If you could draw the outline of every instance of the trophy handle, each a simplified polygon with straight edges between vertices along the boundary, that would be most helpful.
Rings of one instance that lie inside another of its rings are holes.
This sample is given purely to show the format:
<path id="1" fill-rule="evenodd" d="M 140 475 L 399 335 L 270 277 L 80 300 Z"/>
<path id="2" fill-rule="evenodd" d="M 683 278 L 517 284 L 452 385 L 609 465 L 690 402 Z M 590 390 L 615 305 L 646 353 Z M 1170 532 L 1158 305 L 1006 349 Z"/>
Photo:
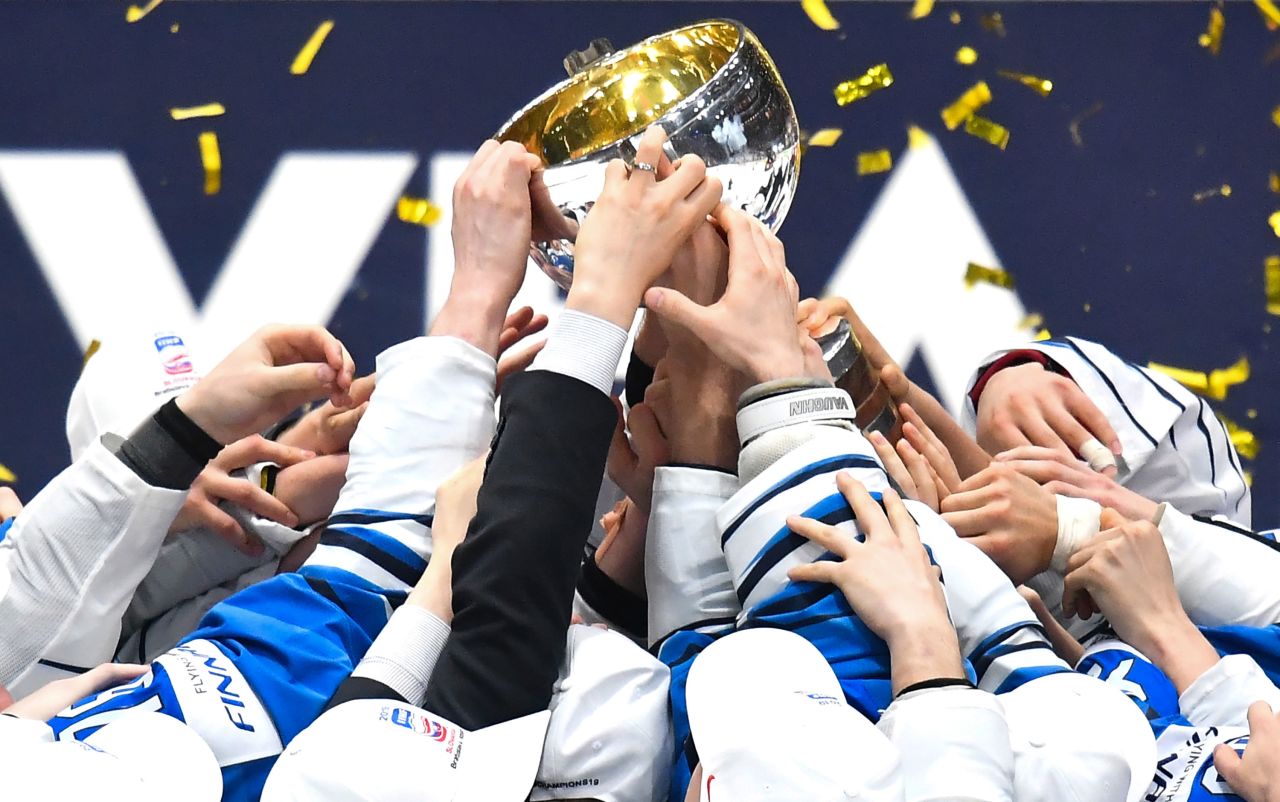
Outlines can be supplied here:
<path id="1" fill-rule="evenodd" d="M 893 444 L 901 437 L 901 423 L 892 399 L 867 358 L 859 341 L 846 320 L 840 319 L 832 332 L 815 338 L 823 353 L 824 359 L 834 379 L 836 386 L 848 392 L 855 406 L 857 427 L 865 433 L 876 431 L 884 435 Z"/>

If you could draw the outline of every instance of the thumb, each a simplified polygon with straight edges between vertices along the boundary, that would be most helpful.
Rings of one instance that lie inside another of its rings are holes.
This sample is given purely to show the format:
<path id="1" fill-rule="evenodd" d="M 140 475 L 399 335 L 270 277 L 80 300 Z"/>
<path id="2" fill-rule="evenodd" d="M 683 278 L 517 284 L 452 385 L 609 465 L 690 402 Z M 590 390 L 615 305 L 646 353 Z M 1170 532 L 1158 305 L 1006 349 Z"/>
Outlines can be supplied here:
<path id="1" fill-rule="evenodd" d="M 677 290 L 659 287 L 652 287 L 644 295 L 645 305 L 663 320 L 684 328 L 699 339 L 707 342 L 710 325 L 710 313 L 708 308 L 699 305 Z"/>

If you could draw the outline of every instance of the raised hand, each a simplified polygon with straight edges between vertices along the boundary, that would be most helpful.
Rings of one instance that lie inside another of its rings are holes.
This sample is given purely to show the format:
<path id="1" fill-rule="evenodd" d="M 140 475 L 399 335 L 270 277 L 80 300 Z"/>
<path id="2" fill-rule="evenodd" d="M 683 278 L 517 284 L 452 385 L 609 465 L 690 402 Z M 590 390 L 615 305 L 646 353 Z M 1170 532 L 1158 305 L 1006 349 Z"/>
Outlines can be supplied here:
<path id="1" fill-rule="evenodd" d="M 376 383 L 376 376 L 371 374 L 354 380 L 349 391 L 352 407 L 339 407 L 329 401 L 307 413 L 276 439 L 278 443 L 324 455 L 345 453 L 356 428 L 368 407 L 368 403 Z"/>
<path id="2" fill-rule="evenodd" d="M 545 329 L 548 324 L 547 315 L 535 314 L 531 307 L 526 306 L 518 309 L 507 316 L 499 337 L 497 355 L 498 361 L 496 383 L 496 389 L 499 393 L 505 380 L 527 368 L 545 345 L 545 340 L 536 343 L 513 353 L 507 353 L 513 348 L 527 338 Z"/>
<path id="3" fill-rule="evenodd" d="M 668 461 L 668 445 L 651 408 L 643 402 L 632 406 L 629 415 L 624 418 L 620 402 L 615 399 L 618 410 L 618 419 L 606 464 L 609 477 L 632 501 L 640 512 L 647 515 L 651 507 L 653 479 L 656 467 Z M 628 439 L 627 428 L 631 435 Z"/>
<path id="4" fill-rule="evenodd" d="M 604 189 L 583 223 L 575 245 L 575 272 L 566 307 L 588 312 L 628 329 L 644 292 L 667 270 L 679 249 L 718 204 L 723 188 L 718 180 L 707 175 L 704 163 L 698 156 L 682 157 L 677 168 L 659 181 L 657 171 L 667 172 L 662 149 L 667 137 L 660 127 L 654 125 L 643 135 L 637 147 L 636 163 L 653 166 L 656 170 L 630 169 L 620 160 L 611 161 L 606 170 Z"/>
<path id="5" fill-rule="evenodd" d="M 1130 521 L 1111 508 L 1102 511 L 1100 532 L 1069 559 L 1065 579 L 1062 605 L 1064 614 L 1087 618 L 1096 611 L 1104 614 L 1119 637 L 1152 660 L 1171 679 L 1180 694 L 1218 660 L 1218 654 L 1190 620 L 1179 599 L 1167 550 L 1159 530 L 1149 521 Z"/>
<path id="6" fill-rule="evenodd" d="M 286 502 L 245 478 L 232 476 L 232 472 L 260 462 L 269 462 L 286 467 L 310 460 L 316 456 L 313 452 L 271 441 L 254 434 L 225 447 L 196 478 L 186 499 L 169 529 L 170 534 L 202 528 L 213 532 L 246 554 L 257 557 L 264 550 L 261 542 L 247 535 L 239 523 L 220 507 L 221 502 L 228 501 L 256 515 L 293 528 L 303 521 Z"/>
<path id="7" fill-rule="evenodd" d="M 812 519 L 794 516 L 786 521 L 792 530 L 841 558 L 837 561 L 823 560 L 791 568 L 787 575 L 794 581 L 828 582 L 837 586 L 862 621 L 889 646 L 893 663 L 893 681 L 895 692 L 917 681 L 938 677 L 964 677 L 957 636 L 948 616 L 946 600 L 936 567 L 931 563 L 913 519 L 893 490 L 883 492 L 883 511 L 860 482 L 844 471 L 837 475 L 837 485 L 853 510 L 862 543 L 848 532 Z"/>
<path id="8" fill-rule="evenodd" d="M 721 298 L 710 305 L 702 305 L 675 289 L 654 287 L 645 294 L 646 305 L 666 322 L 681 327 L 695 336 L 723 362 L 746 375 L 755 383 L 805 375 L 805 356 L 796 325 L 798 286 L 786 267 L 784 246 L 762 223 L 733 208 L 721 205 L 716 211 L 716 219 L 728 235 L 729 261 L 727 286 Z"/>
<path id="9" fill-rule="evenodd" d="M 1114 480 L 1112 471 L 1100 474 L 1075 457 L 1065 454 L 1061 450 L 1034 446 L 1020 446 L 998 454 L 993 458 L 996 462 L 1007 465 L 1038 482 L 1050 492 L 1069 497 L 1090 499 L 1105 507 L 1114 508 L 1128 518 L 1138 520 L 1153 520 L 1158 503 L 1126 488 Z"/>
<path id="10" fill-rule="evenodd" d="M 213 439 L 225 445 L 262 430 L 303 404 L 328 395 L 335 407 L 348 408 L 354 404 L 349 394 L 354 377 L 354 363 L 340 341 L 322 327 L 271 325 L 259 330 L 227 356 L 193 387 L 177 399 L 177 406 Z"/>
<path id="11" fill-rule="evenodd" d="M 1003 570 L 1016 585 L 1049 568 L 1058 535 L 1057 503 L 1055 497 L 1032 480 L 1005 465 L 993 464 L 963 482 L 956 490 L 941 501 L 942 518 L 962 537 L 967 538 Z"/>
<path id="12" fill-rule="evenodd" d="M 1103 413 L 1074 382 L 1035 363 L 1029 363 L 1000 370 L 989 379 L 980 396 L 977 411 L 977 438 L 979 445 L 992 454 L 1020 446 L 1033 445 L 1056 450 L 1068 457 L 1080 455 L 1090 462 L 1091 466 L 1111 476 L 1115 475 L 1115 457 L 1121 453 L 1119 438 Z"/>

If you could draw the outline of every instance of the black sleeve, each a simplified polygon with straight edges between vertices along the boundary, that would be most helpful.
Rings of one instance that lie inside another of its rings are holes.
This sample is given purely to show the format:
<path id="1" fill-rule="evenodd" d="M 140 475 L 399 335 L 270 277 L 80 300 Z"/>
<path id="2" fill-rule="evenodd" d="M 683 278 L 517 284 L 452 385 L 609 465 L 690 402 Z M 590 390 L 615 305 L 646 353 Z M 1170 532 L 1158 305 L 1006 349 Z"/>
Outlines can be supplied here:
<path id="1" fill-rule="evenodd" d="M 648 365 L 637 357 L 633 349 L 629 362 L 625 378 L 624 393 L 624 400 L 628 408 L 642 402 L 648 387 L 653 381 L 655 368 Z"/>
<path id="2" fill-rule="evenodd" d="M 577 587 L 578 593 L 587 604 L 613 627 L 634 638 L 644 638 L 647 632 L 647 600 L 615 582 L 612 578 L 602 571 L 593 556 L 586 559 L 582 567 L 582 574 Z"/>
<path id="3" fill-rule="evenodd" d="M 472 730 L 547 709 L 563 658 L 574 592 L 617 415 L 609 397 L 580 380 L 541 370 L 515 375 L 504 386 L 502 413 L 477 502 L 477 512 L 452 561 L 454 618 L 451 633 L 428 686 L 424 708 Z"/>
<path id="4" fill-rule="evenodd" d="M 349 676 L 341 685 L 325 706 L 325 711 L 348 701 L 363 699 L 376 699 L 396 701 L 408 704 L 409 702 L 393 689 L 381 682 L 367 677 Z"/>
<path id="5" fill-rule="evenodd" d="M 154 487 L 181 490 L 188 489 L 197 476 L 220 451 L 222 447 L 179 409 L 175 400 L 171 399 L 146 420 L 125 441 L 111 434 L 103 435 L 103 443 L 127 466 L 146 483 Z"/>

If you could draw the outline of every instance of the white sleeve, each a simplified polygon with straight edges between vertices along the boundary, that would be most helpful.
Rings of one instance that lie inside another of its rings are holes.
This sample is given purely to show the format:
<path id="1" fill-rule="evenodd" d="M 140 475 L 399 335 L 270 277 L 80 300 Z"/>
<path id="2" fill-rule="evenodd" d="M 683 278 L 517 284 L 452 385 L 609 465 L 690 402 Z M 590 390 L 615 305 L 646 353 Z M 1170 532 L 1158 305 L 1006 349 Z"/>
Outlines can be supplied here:
<path id="1" fill-rule="evenodd" d="M 1258 701 L 1266 701 L 1274 711 L 1280 712 L 1280 692 L 1252 658 L 1246 655 L 1231 655 L 1222 658 L 1192 683 L 1179 697 L 1179 707 L 1183 715 L 1196 726 L 1233 726 L 1248 727 L 1247 712 L 1249 706 Z"/>
<path id="2" fill-rule="evenodd" d="M 186 497 L 185 491 L 151 487 L 98 441 L 76 462 L 52 480 L 17 517 L 0 549 L 0 684 L 8 685 L 15 696 L 21 696 L 46 682 L 75 673 L 57 669 L 58 664 L 85 670 L 111 658 L 119 636 L 121 617 L 136 588 L 151 567 L 168 528 Z"/>
<path id="3" fill-rule="evenodd" d="M 436 663 L 448 639 L 451 630 L 449 625 L 432 613 L 420 607 L 405 603 L 395 612 L 352 673 L 352 677 L 361 677 L 380 682 L 395 691 L 411 705 L 421 706 Z"/>
<path id="4" fill-rule="evenodd" d="M 347 475 L 325 532 L 305 565 L 335 568 L 353 573 L 385 589 L 407 590 L 417 581 L 414 573 L 401 570 L 405 564 L 420 572 L 432 552 L 430 525 L 439 485 L 452 473 L 485 453 L 494 433 L 494 387 L 496 363 L 490 355 L 456 337 L 430 335 L 401 342 L 377 356 L 377 382 L 366 411 L 350 442 Z M 366 538 L 368 548 L 358 552 L 342 545 L 342 532 Z"/>
<path id="5" fill-rule="evenodd" d="M 646 538 L 645 571 L 648 605 L 649 643 L 653 644 L 675 631 L 713 622 L 723 625 L 737 616 L 740 608 L 720 544 L 715 512 L 738 490 L 738 477 L 712 469 L 662 466 L 655 470 L 652 505 Z"/>
<path id="6" fill-rule="evenodd" d="M 1274 579 L 1280 572 L 1280 549 L 1259 537 L 1226 523 L 1197 520 L 1179 511 L 1169 504 L 1162 504 L 1157 512 L 1156 521 L 1169 554 L 1179 598 L 1192 621 L 1199 626 L 1247 625 L 1261 627 L 1280 623 L 1280 588 Z"/>
<path id="7" fill-rule="evenodd" d="M 900 751 L 906 802 L 1012 802 L 1014 757 L 1003 709 L 993 694 L 969 688 L 941 688 L 915 691 L 895 699 L 876 725 Z"/>
<path id="8" fill-rule="evenodd" d="M 1123 457 L 1119 460 L 1117 480 L 1127 488 L 1155 501 L 1166 501 L 1189 513 L 1220 514 L 1249 526 L 1251 509 L 1250 497 L 1237 454 L 1223 426 L 1206 403 L 1167 376 L 1124 360 L 1101 344 L 1069 336 L 1063 339 L 1028 343 L 1014 350 L 1037 350 L 1061 366 L 1107 418 L 1122 443 Z M 982 372 L 1008 350 L 996 352 L 983 360 L 968 381 L 961 412 L 961 424 L 972 436 L 976 431 L 976 410 L 969 394 Z"/>

